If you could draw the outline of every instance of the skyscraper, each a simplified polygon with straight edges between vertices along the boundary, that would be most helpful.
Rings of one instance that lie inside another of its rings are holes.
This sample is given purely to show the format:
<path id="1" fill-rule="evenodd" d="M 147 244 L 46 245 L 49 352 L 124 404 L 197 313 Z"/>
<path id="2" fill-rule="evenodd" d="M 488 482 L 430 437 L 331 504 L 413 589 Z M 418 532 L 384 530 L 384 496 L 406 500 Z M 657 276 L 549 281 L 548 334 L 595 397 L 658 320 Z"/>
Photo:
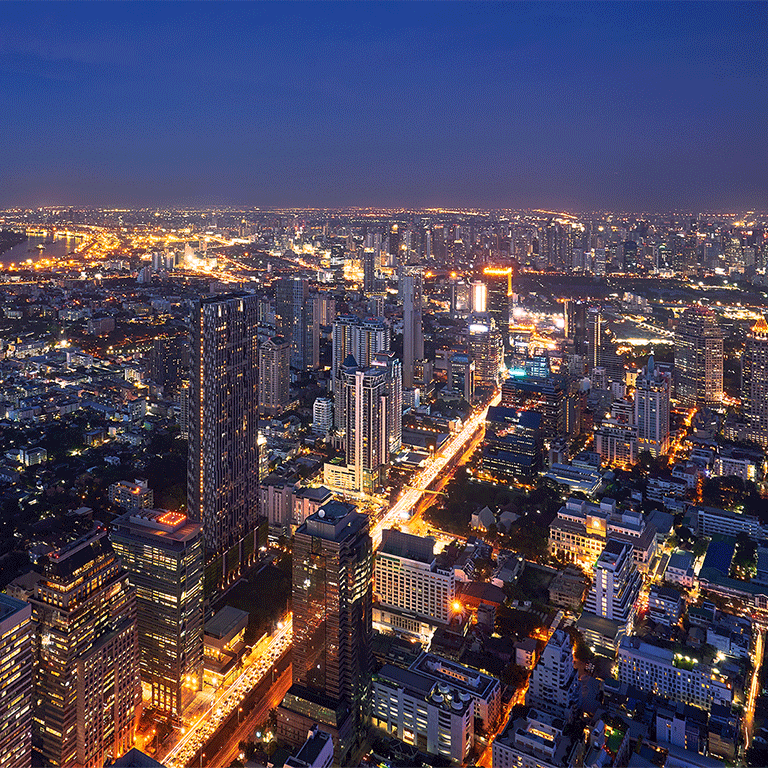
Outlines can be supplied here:
<path id="1" fill-rule="evenodd" d="M 115 551 L 129 575 L 129 581 L 136 591 L 141 678 L 150 690 L 151 707 L 179 723 L 186 706 L 202 684 L 203 662 L 203 582 L 204 554 L 202 525 L 191 522 L 184 513 L 160 510 L 143 510 L 121 516 L 113 522 L 110 538 Z"/>
<path id="2" fill-rule="evenodd" d="M 372 547 L 367 516 L 357 512 L 355 505 L 331 501 L 306 520 L 296 531 L 293 549 L 293 684 L 278 710 L 277 738 L 293 746 L 304 744 L 309 727 L 315 722 L 333 735 L 335 749 L 335 763 L 342 765 L 351 764 L 351 753 L 367 717 L 372 625 Z"/>
<path id="3" fill-rule="evenodd" d="M 268 415 L 280 414 L 288 405 L 290 401 L 290 369 L 291 345 L 289 341 L 280 336 L 276 336 L 261 344 L 258 351 L 259 361 L 258 387 L 259 395 L 259 409 L 261 413 Z"/>
<path id="4" fill-rule="evenodd" d="M 571 709 L 578 700 L 579 681 L 578 673 L 573 664 L 573 645 L 569 636 L 562 630 L 555 630 L 544 648 L 532 673 L 526 696 L 525 703 L 554 716 L 568 720 Z"/>
<path id="5" fill-rule="evenodd" d="M 346 427 L 345 414 L 345 403 L 342 386 L 339 378 L 344 364 L 350 355 L 354 358 L 356 365 L 361 368 L 366 369 L 372 365 L 376 353 L 389 350 L 390 346 L 389 328 L 383 320 L 376 318 L 361 319 L 351 315 L 337 317 L 333 326 L 332 353 L 332 365 L 334 396 L 334 423 L 338 431 L 343 433 Z"/>
<path id="6" fill-rule="evenodd" d="M 351 354 L 360 366 L 366 368 L 371 365 L 376 353 L 390 349 L 390 337 L 388 325 L 381 318 L 370 318 L 362 319 L 353 315 L 341 315 L 334 320 L 333 327 L 332 350 L 332 372 L 335 379 L 344 361 Z"/>
<path id="7" fill-rule="evenodd" d="M 502 340 L 505 349 L 510 349 L 510 337 L 509 328 L 511 320 L 510 303 L 512 296 L 512 267 L 486 267 L 483 271 L 483 281 L 487 287 L 487 310 L 494 319 L 496 327 L 502 336 Z"/>
<path id="8" fill-rule="evenodd" d="M 470 315 L 467 333 L 467 348 L 469 360 L 475 367 L 475 380 L 478 385 L 497 386 L 503 362 L 503 348 L 501 335 L 495 325 L 495 321 L 489 313 L 474 313 Z"/>
<path id="9" fill-rule="evenodd" d="M 389 460 L 389 436 L 387 431 L 389 406 L 388 399 L 388 369 L 383 366 L 372 367 L 366 370 L 356 366 L 350 355 L 340 377 L 344 407 L 346 454 L 347 466 L 354 469 L 354 484 L 356 492 L 371 493 L 383 482 L 385 470 Z"/>
<path id="10" fill-rule="evenodd" d="M 203 523 L 207 569 L 207 589 L 232 578 L 242 565 L 252 560 L 255 553 L 254 530 L 258 515 L 258 389 L 257 300 L 255 296 L 205 297 L 198 302 L 192 314 L 191 375 L 191 415 L 189 430 L 188 488 L 188 508 L 191 520 Z"/>
<path id="11" fill-rule="evenodd" d="M 402 362 L 396 357 L 394 352 L 388 351 L 383 351 L 375 353 L 372 366 L 386 369 L 386 395 L 387 399 L 386 410 L 386 422 L 387 443 L 391 454 L 400 452 L 402 445 L 402 418 L 403 406 L 402 383 Z"/>
<path id="12" fill-rule="evenodd" d="M 403 384 L 406 389 L 413 389 L 415 382 L 415 361 L 424 359 L 424 346 L 422 320 L 422 309 L 423 277 L 421 268 L 417 266 L 404 266 L 400 278 L 400 292 L 403 303 Z"/>
<path id="13" fill-rule="evenodd" d="M 135 592 L 109 542 L 106 529 L 98 526 L 85 536 L 48 556 L 43 567 L 43 575 L 30 599 L 35 625 L 35 668 L 33 740 L 34 764 L 54 765 L 63 768 L 83 768 L 102 765 L 111 758 L 116 758 L 133 746 L 135 717 L 141 698 Z"/>
<path id="14" fill-rule="evenodd" d="M 631 543 L 609 537 L 594 567 L 595 580 L 589 592 L 578 628 L 583 633 L 586 642 L 593 650 L 598 649 L 612 658 L 621 638 L 632 632 L 636 610 L 636 603 L 642 584 L 642 577 L 635 564 L 633 554 L 634 549 Z"/>
<path id="15" fill-rule="evenodd" d="M 742 409 L 747 422 L 747 437 L 764 447 L 768 447 L 768 325 L 762 315 L 751 329 L 747 336 L 745 353 L 742 359 L 742 372 L 741 391 Z"/>
<path id="16" fill-rule="evenodd" d="M 31 607 L 28 603 L 0 593 L 0 764 L 5 768 L 28 768 L 32 763 L 32 735 L 33 665 Z"/>
<path id="17" fill-rule="evenodd" d="M 377 261 L 377 252 L 372 248 L 366 248 L 363 252 L 364 283 L 363 287 L 366 294 L 371 293 L 375 291 Z"/>
<path id="18" fill-rule="evenodd" d="M 648 451 L 655 457 L 666 454 L 669 448 L 670 432 L 670 385 L 669 378 L 656 369 L 653 355 L 650 355 L 646 366 L 636 381 L 635 402 L 635 423 L 638 429 L 638 450 Z"/>
<path id="19" fill-rule="evenodd" d="M 711 309 L 698 305 L 694 305 L 685 310 L 678 324 L 675 334 L 675 372 L 676 396 L 679 403 L 686 407 L 719 405 L 723 398 L 723 333 L 717 322 L 715 314 Z"/>
<path id="20" fill-rule="evenodd" d="M 314 305 L 310 298 L 308 281 L 297 278 L 279 278 L 275 284 L 275 320 L 278 334 L 291 342 L 291 366 L 300 371 L 317 368 L 319 364 L 319 334 L 315 319 Z"/>

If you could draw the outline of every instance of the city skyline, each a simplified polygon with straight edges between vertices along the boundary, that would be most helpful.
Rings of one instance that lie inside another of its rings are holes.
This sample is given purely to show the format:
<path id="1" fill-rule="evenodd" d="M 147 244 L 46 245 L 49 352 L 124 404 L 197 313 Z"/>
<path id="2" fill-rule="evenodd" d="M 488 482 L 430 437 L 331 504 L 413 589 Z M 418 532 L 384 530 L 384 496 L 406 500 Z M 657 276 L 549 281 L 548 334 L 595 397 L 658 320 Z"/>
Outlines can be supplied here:
<path id="1" fill-rule="evenodd" d="M 0 102 L 14 118 L 0 132 L 7 149 L 0 205 L 183 205 L 483 207 L 538 207 L 575 210 L 765 209 L 765 103 L 766 67 L 760 31 L 768 14 L 765 4 L 634 3 L 604 4 L 409 4 L 143 5 L 139 15 L 130 4 L 9 4 L 0 23 Z"/>

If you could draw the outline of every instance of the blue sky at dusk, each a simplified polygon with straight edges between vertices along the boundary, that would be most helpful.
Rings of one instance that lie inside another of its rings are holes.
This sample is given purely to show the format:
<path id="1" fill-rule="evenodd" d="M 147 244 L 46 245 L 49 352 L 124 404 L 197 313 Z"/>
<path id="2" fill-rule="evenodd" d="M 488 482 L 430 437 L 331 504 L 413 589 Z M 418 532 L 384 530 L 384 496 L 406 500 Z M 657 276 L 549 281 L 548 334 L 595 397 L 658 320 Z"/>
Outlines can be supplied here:
<path id="1" fill-rule="evenodd" d="M 0 205 L 90 205 L 419 206 L 542 207 L 581 210 L 768 209 L 768 139 L 767 4 L 708 3 L 254 3 L 5 3 L 0 15 Z"/>

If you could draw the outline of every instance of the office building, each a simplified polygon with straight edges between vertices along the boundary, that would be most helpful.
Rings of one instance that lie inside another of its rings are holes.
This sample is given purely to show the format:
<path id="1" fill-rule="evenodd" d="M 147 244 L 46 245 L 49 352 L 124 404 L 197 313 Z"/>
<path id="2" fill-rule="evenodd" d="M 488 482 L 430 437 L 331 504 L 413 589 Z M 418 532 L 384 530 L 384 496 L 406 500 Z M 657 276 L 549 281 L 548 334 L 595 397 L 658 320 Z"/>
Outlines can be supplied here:
<path id="1" fill-rule="evenodd" d="M 191 376 L 191 411 L 187 487 L 189 518 L 203 524 L 207 569 L 206 589 L 212 589 L 233 579 L 243 566 L 253 561 L 256 553 L 255 534 L 258 518 L 258 494 L 259 486 L 257 301 L 255 295 L 205 297 L 197 303 L 192 313 Z"/>
<path id="2" fill-rule="evenodd" d="M 575 354 L 585 357 L 587 354 L 587 303 L 571 299 L 564 300 L 564 333 L 565 337 L 573 341 Z"/>
<path id="3" fill-rule="evenodd" d="M 203 663 L 203 582 L 204 552 L 202 526 L 189 520 L 184 513 L 161 510 L 146 510 L 124 515 L 113 522 L 110 537 L 115 552 L 120 558 L 136 594 L 141 679 L 148 692 L 146 699 L 157 712 L 179 722 L 186 706 L 202 685 Z"/>
<path id="4" fill-rule="evenodd" d="M 97 525 L 89 534 L 50 554 L 43 563 L 43 578 L 36 584 L 30 600 L 35 628 L 35 664 L 33 742 L 33 764 L 51 765 L 63 768 L 94 768 L 120 756 L 133 746 L 135 717 L 141 700 L 135 590 L 130 586 L 127 572 L 122 567 L 109 542 L 105 528 Z"/>
<path id="5" fill-rule="evenodd" d="M 558 376 L 540 377 L 525 375 L 523 376 L 511 376 L 502 383 L 502 405 L 522 411 L 532 411 L 541 415 L 541 436 L 544 441 L 549 441 L 566 435 L 568 430 L 567 409 L 569 399 L 563 378 Z"/>
<path id="6" fill-rule="evenodd" d="M 656 368 L 653 355 L 650 355 L 647 364 L 636 381 L 635 402 L 635 422 L 638 434 L 638 447 L 640 451 L 648 451 L 655 457 L 666 455 L 670 442 L 670 382 L 668 376 L 662 373 Z"/>
<path id="7" fill-rule="evenodd" d="M 467 331 L 467 348 L 469 360 L 474 366 L 476 384 L 492 387 L 498 386 L 501 371 L 503 364 L 503 347 L 501 334 L 495 325 L 495 319 L 488 313 L 474 313 L 470 316 Z"/>
<path id="8" fill-rule="evenodd" d="M 279 414 L 286 409 L 290 401 L 290 369 L 291 345 L 289 341 L 279 336 L 267 340 L 259 346 L 258 354 L 259 362 L 258 384 L 259 402 L 259 411 L 266 416 Z"/>
<path id="9" fill-rule="evenodd" d="M 573 645 L 569 636 L 563 630 L 556 630 L 547 642 L 531 675 L 525 701 L 527 705 L 554 716 L 566 720 L 570 719 L 571 710 L 578 701 L 579 691 L 578 673 L 573 664 Z"/>
<path id="10" fill-rule="evenodd" d="M 326 435 L 333 427 L 333 401 L 329 398 L 318 397 L 313 404 L 313 410 L 312 433 L 318 435 Z"/>
<path id="11" fill-rule="evenodd" d="M 452 355 L 448 358 L 447 375 L 447 385 L 448 389 L 459 392 L 465 401 L 471 404 L 474 400 L 475 382 L 475 364 L 471 362 L 467 354 L 458 353 Z"/>
<path id="12" fill-rule="evenodd" d="M 521 481 L 531 483 L 535 480 L 541 467 L 543 454 L 543 445 L 541 435 L 541 414 L 531 411 L 521 411 L 502 406 L 490 406 L 486 418 L 486 428 L 482 452 L 482 470 L 496 478 L 515 478 Z"/>
<path id="13" fill-rule="evenodd" d="M 319 324 L 316 320 L 313 302 L 310 297 L 308 280 L 296 278 L 279 278 L 275 284 L 275 322 L 278 334 L 289 341 L 291 345 L 291 366 L 299 371 L 315 369 L 319 366 Z"/>
<path id="14" fill-rule="evenodd" d="M 675 333 L 675 383 L 677 400 L 682 406 L 690 408 L 700 406 L 719 406 L 723 401 L 723 333 L 712 310 L 699 305 L 694 305 L 685 310 L 677 326 Z"/>
<path id="15" fill-rule="evenodd" d="M 5 768 L 27 768 L 32 765 L 33 654 L 32 642 L 33 628 L 31 619 L 32 611 L 29 603 L 4 594 L 0 593 L 0 764 Z"/>
<path id="16" fill-rule="evenodd" d="M 693 649 L 689 655 L 651 644 L 637 637 L 626 637 L 621 640 L 618 650 L 618 680 L 643 691 L 667 698 L 671 701 L 692 705 L 708 711 L 716 704 L 730 708 L 733 701 L 733 685 L 726 675 L 699 659 Z"/>
<path id="17" fill-rule="evenodd" d="M 422 268 L 415 266 L 406 266 L 402 268 L 400 279 L 400 291 L 403 307 L 403 384 L 405 388 L 412 389 L 416 381 L 414 368 L 416 360 L 424 360 L 424 346 L 422 320 L 422 307 L 423 279 Z"/>
<path id="18" fill-rule="evenodd" d="M 742 410 L 746 419 L 748 438 L 764 448 L 768 448 L 768 325 L 762 315 L 747 334 L 745 353 L 742 358 L 742 369 L 741 392 Z"/>
<path id="19" fill-rule="evenodd" d="M 398 454 L 402 447 L 402 424 L 403 402 L 402 364 L 392 351 L 382 351 L 375 354 L 371 364 L 375 368 L 383 368 L 386 372 L 386 424 L 387 442 L 390 454 Z"/>
<path id="20" fill-rule="evenodd" d="M 486 310 L 494 319 L 496 327 L 501 334 L 505 351 L 510 349 L 510 335 L 509 330 L 511 319 L 510 305 L 512 298 L 512 282 L 513 272 L 512 267 L 489 267 L 483 268 L 483 281 L 487 288 Z"/>
<path id="21" fill-rule="evenodd" d="M 108 495 L 110 502 L 118 506 L 127 511 L 132 511 L 144 508 L 152 508 L 154 501 L 153 489 L 149 488 L 146 480 L 137 479 L 133 482 L 127 481 L 119 481 L 110 485 L 108 489 Z"/>
<path id="22" fill-rule="evenodd" d="M 382 534 L 382 542 L 376 553 L 374 572 L 374 594 L 377 600 L 373 610 L 373 621 L 385 631 L 394 631 L 425 638 L 430 638 L 436 624 L 448 625 L 453 614 L 456 591 L 454 570 L 434 553 L 435 540 L 431 537 L 421 537 L 392 529 L 385 529 Z"/>
<path id="23" fill-rule="evenodd" d="M 335 747 L 335 761 L 341 765 L 350 764 L 355 745 L 362 736 L 366 720 L 369 689 L 372 587 L 372 547 L 367 516 L 357 512 L 354 505 L 331 501 L 323 506 L 297 529 L 294 540 L 292 588 L 293 631 L 292 686 L 278 710 L 277 738 L 293 746 L 301 747 L 311 726 L 317 724 L 332 735 Z"/>
<path id="24" fill-rule="evenodd" d="M 357 492 L 370 494 L 383 482 L 390 455 L 388 430 L 388 369 L 379 365 L 365 370 L 356 366 L 354 359 L 350 355 L 342 371 L 339 380 L 345 418 L 344 430 L 347 468 L 354 470 L 354 487 Z"/>

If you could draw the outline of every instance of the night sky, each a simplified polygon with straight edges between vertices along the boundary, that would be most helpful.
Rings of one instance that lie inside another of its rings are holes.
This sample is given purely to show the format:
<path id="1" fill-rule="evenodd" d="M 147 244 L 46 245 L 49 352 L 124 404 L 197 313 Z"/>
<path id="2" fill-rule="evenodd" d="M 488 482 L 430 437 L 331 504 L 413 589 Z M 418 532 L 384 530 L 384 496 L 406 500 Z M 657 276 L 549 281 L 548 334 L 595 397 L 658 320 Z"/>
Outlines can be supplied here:
<path id="1" fill-rule="evenodd" d="M 768 209 L 768 3 L 520 3 L 203 3 L 0 3 L 0 205 L 149 205 L 546 207 L 551 209 L 660 211 Z"/>

